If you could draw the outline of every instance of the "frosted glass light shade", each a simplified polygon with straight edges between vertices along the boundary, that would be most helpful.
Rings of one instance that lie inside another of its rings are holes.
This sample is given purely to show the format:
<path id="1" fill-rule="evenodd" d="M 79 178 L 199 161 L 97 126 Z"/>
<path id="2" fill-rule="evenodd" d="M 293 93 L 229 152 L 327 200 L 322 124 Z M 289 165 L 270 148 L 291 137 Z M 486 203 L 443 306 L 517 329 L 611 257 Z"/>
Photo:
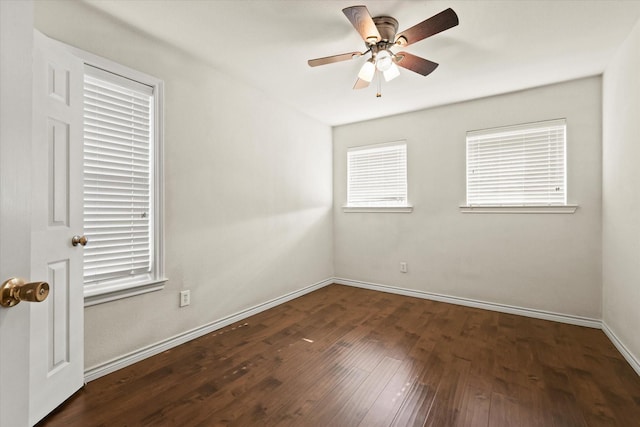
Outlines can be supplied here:
<path id="1" fill-rule="evenodd" d="M 386 82 L 387 81 L 388 82 L 394 79 L 400 75 L 399 67 L 394 63 L 392 62 L 391 66 L 385 71 L 383 73 Z"/>
<path id="2" fill-rule="evenodd" d="M 358 77 L 360 79 L 369 82 L 373 81 L 372 80 L 374 75 L 375 69 L 376 68 L 373 62 L 369 61 L 368 61 L 363 64 L 363 65 L 359 72 Z"/>
<path id="3" fill-rule="evenodd" d="M 379 71 L 384 72 L 388 70 L 393 64 L 392 58 L 390 52 L 387 50 L 383 50 L 378 52 L 376 56 L 376 67 Z"/>

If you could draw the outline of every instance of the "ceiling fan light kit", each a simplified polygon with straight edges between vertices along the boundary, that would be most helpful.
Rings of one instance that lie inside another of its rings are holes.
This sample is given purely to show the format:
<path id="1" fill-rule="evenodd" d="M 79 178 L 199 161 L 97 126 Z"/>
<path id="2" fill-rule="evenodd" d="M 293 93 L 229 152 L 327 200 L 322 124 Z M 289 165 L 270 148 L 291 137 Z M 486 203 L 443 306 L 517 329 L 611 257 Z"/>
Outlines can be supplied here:
<path id="1" fill-rule="evenodd" d="M 367 87 L 376 76 L 381 74 L 388 83 L 400 75 L 399 66 L 424 76 L 428 75 L 436 69 L 439 64 L 405 52 L 394 53 L 391 48 L 398 46 L 405 47 L 438 33 L 458 25 L 459 21 L 457 15 L 451 8 L 447 9 L 396 35 L 398 26 L 398 22 L 395 18 L 387 16 L 372 17 L 365 6 L 354 6 L 343 9 L 344 14 L 361 36 L 365 43 L 366 50 L 362 52 L 353 52 L 309 60 L 308 64 L 312 67 L 348 60 L 371 53 L 371 57 L 362 66 L 358 74 L 358 78 L 353 88 L 360 89 Z M 380 97 L 380 88 L 375 96 Z M 378 86 L 380 86 L 380 77 L 378 77 Z"/>

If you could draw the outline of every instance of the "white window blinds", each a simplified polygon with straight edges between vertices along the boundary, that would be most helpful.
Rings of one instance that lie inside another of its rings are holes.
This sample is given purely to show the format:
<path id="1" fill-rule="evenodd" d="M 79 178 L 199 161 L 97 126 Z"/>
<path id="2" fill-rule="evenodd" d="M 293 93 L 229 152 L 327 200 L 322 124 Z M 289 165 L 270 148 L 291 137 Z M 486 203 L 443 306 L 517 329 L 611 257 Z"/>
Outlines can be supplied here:
<path id="1" fill-rule="evenodd" d="M 380 207 L 407 206 L 407 166 L 406 143 L 403 142 L 352 148 L 347 151 L 348 165 L 347 207 Z"/>
<path id="2" fill-rule="evenodd" d="M 467 202 L 468 206 L 479 205 L 521 206 L 546 205 L 566 205 L 566 124 L 564 119 L 501 128 L 477 131 L 467 133 Z"/>
<path id="3" fill-rule="evenodd" d="M 92 67 L 87 67 L 84 82 L 84 232 L 90 242 L 84 249 L 84 285 L 111 280 L 130 278 L 148 273 L 152 270 L 153 254 L 152 248 L 153 242 L 152 225 L 153 189 L 153 91 L 151 87 L 136 82 Z"/>

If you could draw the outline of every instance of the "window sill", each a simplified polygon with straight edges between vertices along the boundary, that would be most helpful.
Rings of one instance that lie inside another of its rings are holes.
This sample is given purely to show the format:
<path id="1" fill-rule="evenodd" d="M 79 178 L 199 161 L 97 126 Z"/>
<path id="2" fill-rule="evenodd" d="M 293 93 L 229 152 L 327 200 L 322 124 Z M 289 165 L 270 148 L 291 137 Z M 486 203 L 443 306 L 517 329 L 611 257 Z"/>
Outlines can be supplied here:
<path id="1" fill-rule="evenodd" d="M 348 213 L 411 213 L 414 207 L 409 205 L 407 206 L 389 206 L 369 207 L 359 206 L 361 207 L 347 206 L 343 206 L 343 212 Z"/>
<path id="2" fill-rule="evenodd" d="M 461 213 L 480 213 L 517 214 L 529 214 L 533 213 L 540 214 L 574 214 L 578 207 L 578 204 L 567 204 L 569 205 L 555 206 L 493 206 L 487 205 L 465 206 L 459 206 Z"/>
<path id="3" fill-rule="evenodd" d="M 146 293 L 162 290 L 165 284 L 168 279 L 162 278 L 163 279 L 147 280 L 138 282 L 134 282 L 110 284 L 90 285 L 85 288 L 84 293 L 84 306 L 87 307 Z"/>

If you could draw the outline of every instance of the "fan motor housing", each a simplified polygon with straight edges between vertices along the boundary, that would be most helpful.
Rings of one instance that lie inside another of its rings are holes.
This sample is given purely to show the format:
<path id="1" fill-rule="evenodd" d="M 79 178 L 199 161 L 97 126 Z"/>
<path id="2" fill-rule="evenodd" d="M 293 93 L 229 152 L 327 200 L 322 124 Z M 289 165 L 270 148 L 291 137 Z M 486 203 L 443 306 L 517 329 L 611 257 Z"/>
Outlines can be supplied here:
<path id="1" fill-rule="evenodd" d="M 381 41 L 389 43 L 393 43 L 395 38 L 396 33 L 398 28 L 398 22 L 395 18 L 387 16 L 381 16 L 372 18 L 377 29 L 381 36 Z"/>

